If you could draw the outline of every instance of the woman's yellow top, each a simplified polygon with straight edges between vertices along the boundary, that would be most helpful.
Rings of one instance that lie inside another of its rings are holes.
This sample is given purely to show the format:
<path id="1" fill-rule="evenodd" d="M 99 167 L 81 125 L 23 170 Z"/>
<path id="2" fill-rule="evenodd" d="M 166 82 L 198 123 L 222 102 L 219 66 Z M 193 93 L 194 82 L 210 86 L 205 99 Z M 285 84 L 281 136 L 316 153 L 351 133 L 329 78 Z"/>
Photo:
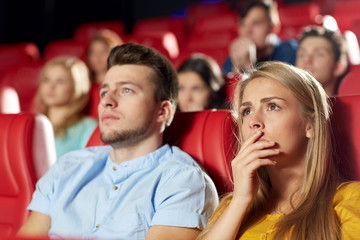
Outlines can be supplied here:
<path id="1" fill-rule="evenodd" d="M 347 240 L 360 239 L 360 182 L 352 182 L 339 189 L 336 193 L 333 200 L 334 208 L 340 222 L 342 234 L 342 240 Z M 284 214 L 280 214 L 276 215 L 267 215 L 261 222 L 250 228 L 246 230 L 244 234 L 238 239 L 245 240 L 249 239 L 253 240 L 258 239 L 265 239 L 270 240 L 274 237 L 275 230 L 274 226 L 277 222 Z M 219 216 L 226 208 L 222 208 L 220 213 L 215 214 Z"/>

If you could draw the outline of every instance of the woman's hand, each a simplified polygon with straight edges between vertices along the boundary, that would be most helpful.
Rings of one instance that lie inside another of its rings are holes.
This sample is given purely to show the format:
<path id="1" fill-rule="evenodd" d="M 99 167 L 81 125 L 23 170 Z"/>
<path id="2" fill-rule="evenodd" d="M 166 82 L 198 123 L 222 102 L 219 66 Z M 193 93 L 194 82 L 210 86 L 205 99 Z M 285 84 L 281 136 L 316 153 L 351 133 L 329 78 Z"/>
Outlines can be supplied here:
<path id="1" fill-rule="evenodd" d="M 275 165 L 276 162 L 268 158 L 279 154 L 279 149 L 273 149 L 275 142 L 268 140 L 258 141 L 263 133 L 260 131 L 258 131 L 243 143 L 239 152 L 232 162 L 232 169 L 234 181 L 234 187 L 233 200 L 247 201 L 249 205 L 252 202 L 258 189 L 259 185 L 259 180 L 257 175 L 256 170 L 262 166 Z"/>

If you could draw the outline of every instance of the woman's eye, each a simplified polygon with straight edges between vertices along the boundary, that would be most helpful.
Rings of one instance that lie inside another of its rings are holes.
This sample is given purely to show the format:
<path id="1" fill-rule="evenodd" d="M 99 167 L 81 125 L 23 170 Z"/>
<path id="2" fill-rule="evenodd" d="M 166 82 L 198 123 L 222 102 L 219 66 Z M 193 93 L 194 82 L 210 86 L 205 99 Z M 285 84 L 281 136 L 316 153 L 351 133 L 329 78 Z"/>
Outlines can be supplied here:
<path id="1" fill-rule="evenodd" d="M 243 117 L 248 115 L 251 114 L 251 109 L 250 108 L 246 108 L 242 111 L 242 115 Z"/>
<path id="2" fill-rule="evenodd" d="M 271 111 L 275 111 L 280 109 L 279 106 L 275 105 L 277 104 L 271 103 L 268 105 L 268 110 Z"/>

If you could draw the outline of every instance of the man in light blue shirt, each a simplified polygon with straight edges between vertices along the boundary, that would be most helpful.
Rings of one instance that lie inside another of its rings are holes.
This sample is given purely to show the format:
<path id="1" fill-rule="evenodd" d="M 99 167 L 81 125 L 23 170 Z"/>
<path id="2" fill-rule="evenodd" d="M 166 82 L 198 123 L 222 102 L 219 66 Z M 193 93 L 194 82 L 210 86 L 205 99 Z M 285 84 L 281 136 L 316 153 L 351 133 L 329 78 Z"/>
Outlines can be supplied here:
<path id="1" fill-rule="evenodd" d="M 178 86 L 176 72 L 169 61 L 154 50 L 143 46 L 130 43 L 113 48 L 108 59 L 108 71 L 100 88 L 99 123 L 102 141 L 111 146 L 89 148 L 68 153 L 61 158 L 57 162 L 37 184 L 33 199 L 28 208 L 31 212 L 30 216 L 18 233 L 23 236 L 42 236 L 75 238 L 126 239 L 195 239 L 204 226 L 218 204 L 218 197 L 214 184 L 189 155 L 174 147 L 163 145 L 163 131 L 171 122 L 176 108 L 177 90 Z"/>

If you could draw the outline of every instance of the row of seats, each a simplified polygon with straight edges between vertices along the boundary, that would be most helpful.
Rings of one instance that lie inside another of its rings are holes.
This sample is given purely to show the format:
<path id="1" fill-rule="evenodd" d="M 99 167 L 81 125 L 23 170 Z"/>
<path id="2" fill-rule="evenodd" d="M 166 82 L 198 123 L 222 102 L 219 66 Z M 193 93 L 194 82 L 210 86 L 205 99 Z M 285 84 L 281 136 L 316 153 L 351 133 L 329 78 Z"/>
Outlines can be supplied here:
<path id="1" fill-rule="evenodd" d="M 0 234 L 7 236 L 14 235 L 28 216 L 26 208 L 30 201 L 36 180 L 40 178 L 53 162 L 54 142 L 51 138 L 51 127 L 43 116 L 26 113 L 18 114 L 0 114 L 0 147 Z M 233 120 L 230 110 L 207 110 L 199 112 L 177 112 L 173 122 L 165 131 L 165 142 L 178 146 L 192 156 L 205 170 L 214 181 L 220 196 L 232 190 L 231 162 L 239 148 L 236 137 L 238 133 L 237 125 Z M 340 171 L 343 177 L 353 180 L 360 180 L 360 127 L 358 123 L 360 119 L 360 95 L 355 95 L 332 98 L 333 110 L 332 122 L 334 137 L 334 153 L 338 162 Z M 87 147 L 103 145 L 99 137 L 99 129 L 97 128 L 89 140 Z M 40 161 L 36 160 L 41 155 Z"/>

